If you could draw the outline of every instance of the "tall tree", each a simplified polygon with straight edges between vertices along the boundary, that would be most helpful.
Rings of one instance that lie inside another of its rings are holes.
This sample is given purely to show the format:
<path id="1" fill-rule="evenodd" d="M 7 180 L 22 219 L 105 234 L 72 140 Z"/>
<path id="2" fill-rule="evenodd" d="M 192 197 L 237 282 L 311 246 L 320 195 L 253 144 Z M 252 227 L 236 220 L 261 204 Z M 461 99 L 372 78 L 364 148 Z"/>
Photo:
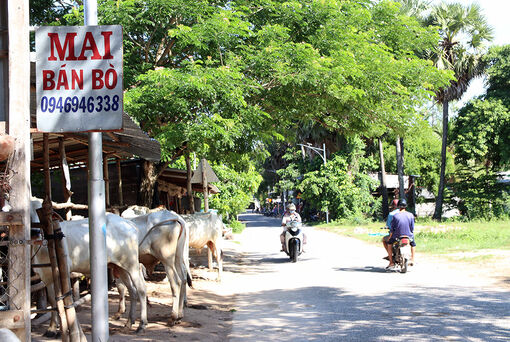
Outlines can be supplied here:
<path id="1" fill-rule="evenodd" d="M 415 19 L 399 14 L 398 6 L 390 1 L 305 1 L 285 2 L 269 0 L 243 1 L 202 1 L 183 2 L 179 0 L 121 1 L 101 0 L 101 24 L 116 23 L 123 24 L 125 35 L 125 67 L 126 83 L 135 87 L 128 92 L 126 108 L 140 122 L 141 126 L 161 142 L 167 160 L 173 158 L 172 154 L 180 152 L 184 142 L 187 150 L 200 149 L 200 156 L 224 160 L 236 155 L 229 150 L 242 153 L 257 150 L 256 141 L 268 141 L 271 136 L 292 134 L 303 124 L 314 122 L 330 130 L 350 134 L 379 135 L 390 128 L 403 130 L 404 124 L 415 116 L 412 109 L 430 95 L 430 90 L 446 84 L 448 77 L 414 53 L 415 49 L 431 48 L 438 38 L 433 29 L 422 27 Z"/>
<path id="2" fill-rule="evenodd" d="M 443 126 L 440 179 L 434 215 L 434 219 L 441 220 L 444 197 L 446 162 L 447 147 L 449 103 L 462 97 L 472 79 L 483 74 L 485 65 L 480 60 L 485 47 L 485 43 L 492 39 L 492 30 L 477 4 L 464 6 L 458 3 L 442 3 L 433 7 L 427 21 L 431 25 L 437 26 L 441 37 L 438 48 L 434 53 L 433 57 L 438 68 L 454 71 L 455 79 L 446 87 L 441 88 L 436 93 L 436 101 L 443 106 Z"/>
<path id="3" fill-rule="evenodd" d="M 510 45 L 492 47 L 484 58 L 489 66 L 487 70 L 488 77 L 487 82 L 488 87 L 485 95 L 478 99 L 473 100 L 460 109 L 459 113 L 454 122 L 451 134 L 455 149 L 456 161 L 467 168 L 480 166 L 489 173 L 504 171 L 510 166 L 510 95 L 508 91 L 508 85 L 510 81 Z"/>
<path id="4" fill-rule="evenodd" d="M 386 174 L 384 162 L 384 153 L 383 146 L 382 137 L 378 139 L 379 156 L 380 162 L 380 172 L 381 176 L 380 185 L 382 197 L 382 209 L 383 219 L 387 218 L 389 214 L 388 199 L 388 193 L 386 179 Z"/>

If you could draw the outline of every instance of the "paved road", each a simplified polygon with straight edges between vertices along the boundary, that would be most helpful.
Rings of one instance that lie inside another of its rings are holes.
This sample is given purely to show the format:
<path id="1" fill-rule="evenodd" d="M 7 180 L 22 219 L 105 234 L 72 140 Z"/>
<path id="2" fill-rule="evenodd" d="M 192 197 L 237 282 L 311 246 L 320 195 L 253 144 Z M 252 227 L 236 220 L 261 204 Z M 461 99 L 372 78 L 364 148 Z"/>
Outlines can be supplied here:
<path id="1" fill-rule="evenodd" d="M 510 290 L 502 288 L 482 276 L 475 276 L 449 266 L 422 260 L 406 274 L 384 272 L 383 249 L 352 239 L 307 227 L 308 242 L 307 251 L 296 264 L 290 263 L 284 253 L 280 253 L 279 235 L 281 231 L 279 220 L 255 214 L 246 214 L 239 217 L 247 223 L 247 228 L 240 237 L 241 244 L 237 250 L 242 250 L 241 266 L 232 270 L 238 274 L 231 280 L 236 282 L 239 292 L 230 341 L 454 341 L 510 341 Z"/>

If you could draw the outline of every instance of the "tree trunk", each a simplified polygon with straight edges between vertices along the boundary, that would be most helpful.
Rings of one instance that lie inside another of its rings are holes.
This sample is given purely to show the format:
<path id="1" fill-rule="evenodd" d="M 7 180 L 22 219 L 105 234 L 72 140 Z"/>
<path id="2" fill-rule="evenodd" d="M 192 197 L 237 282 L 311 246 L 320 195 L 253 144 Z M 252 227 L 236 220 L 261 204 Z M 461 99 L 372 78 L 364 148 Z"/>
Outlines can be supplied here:
<path id="1" fill-rule="evenodd" d="M 401 140 L 399 136 L 398 136 L 396 140 L 396 154 L 397 166 L 397 170 L 399 185 L 399 198 L 401 199 L 405 199 L 404 175 L 404 165 Z"/>
<path id="2" fill-rule="evenodd" d="M 386 177 L 384 161 L 383 145 L 382 140 L 381 138 L 378 139 L 379 147 L 380 164 L 381 172 L 381 181 L 382 205 L 382 209 L 383 219 L 387 218 L 389 214 L 388 201 L 388 195 L 386 183 Z"/>
<path id="3" fill-rule="evenodd" d="M 190 213 L 193 214 L 195 213 L 194 206 L 194 201 L 192 187 L 191 179 L 192 175 L 192 171 L 191 166 L 190 157 L 189 153 L 186 153 L 185 160 L 186 160 L 187 176 L 187 193 L 189 204 Z"/>
<path id="4" fill-rule="evenodd" d="M 442 138 L 441 161 L 440 180 L 437 198 L 436 197 L 435 211 L 433 217 L 435 219 L 441 221 L 442 217 L 442 209 L 444 197 L 445 178 L 446 158 L 447 145 L 448 123 L 448 103 L 446 100 L 443 104 L 443 134 Z"/>
<path id="5" fill-rule="evenodd" d="M 143 164 L 144 172 L 140 188 L 140 202 L 142 202 L 138 204 L 151 208 L 153 203 L 154 193 L 155 186 L 158 178 L 165 170 L 169 165 L 183 154 L 186 148 L 186 144 L 177 149 L 170 160 L 165 162 L 152 162 L 144 160 L 144 166 Z M 119 176 L 120 178 L 120 171 Z"/>
<path id="6" fill-rule="evenodd" d="M 144 173 L 140 187 L 140 195 L 141 205 L 151 208 L 154 195 L 155 184 L 157 180 L 158 176 L 157 168 L 154 162 L 144 161 L 143 166 Z"/>

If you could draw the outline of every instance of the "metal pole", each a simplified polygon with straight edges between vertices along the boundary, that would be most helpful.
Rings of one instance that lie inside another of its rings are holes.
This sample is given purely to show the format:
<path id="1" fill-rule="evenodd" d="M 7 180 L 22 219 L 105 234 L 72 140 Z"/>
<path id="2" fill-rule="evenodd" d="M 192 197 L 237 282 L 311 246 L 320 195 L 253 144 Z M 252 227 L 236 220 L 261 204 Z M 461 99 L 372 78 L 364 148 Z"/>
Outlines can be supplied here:
<path id="1" fill-rule="evenodd" d="M 109 340 L 108 319 L 108 302 L 107 291 L 108 287 L 107 274 L 106 239 L 105 194 L 105 185 L 103 177 L 102 138 L 102 133 L 98 132 L 90 132 L 89 137 L 89 190 L 88 188 L 89 208 L 90 261 L 91 275 L 92 309 L 92 342 L 105 342 Z M 84 22 L 85 26 L 97 25 L 97 0 L 84 0 Z"/>
<path id="2" fill-rule="evenodd" d="M 326 150 L 325 143 L 323 143 L 323 156 L 324 166 L 326 166 Z M 329 223 L 329 211 L 327 207 L 326 208 L 326 223 Z"/>

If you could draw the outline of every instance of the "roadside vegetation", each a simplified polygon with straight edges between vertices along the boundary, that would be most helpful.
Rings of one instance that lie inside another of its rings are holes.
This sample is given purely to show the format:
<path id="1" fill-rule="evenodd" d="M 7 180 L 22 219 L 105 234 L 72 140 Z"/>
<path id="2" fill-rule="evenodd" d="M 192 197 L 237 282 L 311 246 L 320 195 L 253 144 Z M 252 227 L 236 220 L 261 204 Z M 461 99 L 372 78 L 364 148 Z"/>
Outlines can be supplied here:
<path id="1" fill-rule="evenodd" d="M 436 255 L 440 255 L 458 252 L 474 252 L 486 249 L 503 249 L 510 250 L 510 220 L 480 221 L 482 220 L 466 222 L 454 221 L 439 222 L 428 219 L 422 220 L 418 219 L 416 223 L 415 230 L 415 238 L 418 246 L 417 249 L 420 253 L 426 253 Z M 387 234 L 387 229 L 379 229 L 385 225 L 381 222 L 353 223 L 338 223 L 334 222 L 329 224 L 320 224 L 315 227 L 343 235 L 355 238 L 375 244 L 380 244 L 382 236 Z"/>

